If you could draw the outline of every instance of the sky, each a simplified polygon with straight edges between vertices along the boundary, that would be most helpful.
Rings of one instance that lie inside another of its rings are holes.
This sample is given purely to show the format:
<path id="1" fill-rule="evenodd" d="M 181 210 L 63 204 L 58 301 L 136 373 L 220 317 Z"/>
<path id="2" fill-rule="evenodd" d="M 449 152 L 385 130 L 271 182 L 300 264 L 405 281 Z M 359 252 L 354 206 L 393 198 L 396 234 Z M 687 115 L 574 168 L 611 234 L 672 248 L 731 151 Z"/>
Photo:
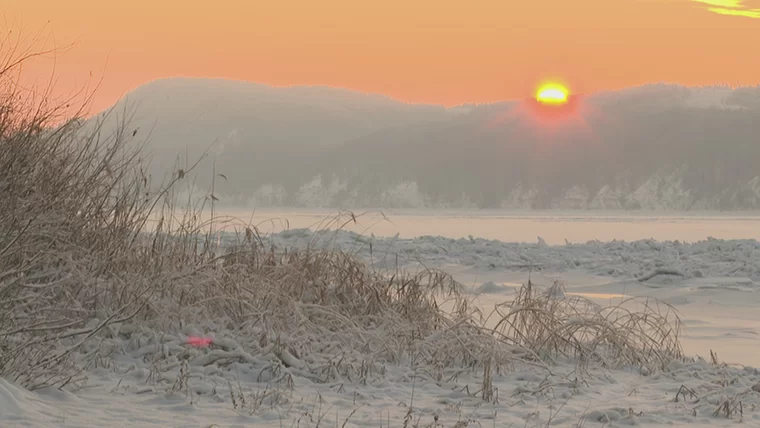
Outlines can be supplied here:
<path id="1" fill-rule="evenodd" d="M 55 94 L 72 94 L 89 84 L 99 83 L 91 109 L 96 112 L 108 107 L 133 88 L 156 79 L 175 76 L 228 78 L 282 86 L 306 84 L 328 85 L 384 94 L 408 102 L 445 104 L 484 103 L 532 96 L 539 82 L 553 77 L 567 83 L 573 93 L 585 93 L 657 82 L 679 83 L 689 85 L 760 85 L 760 56 L 752 51 L 760 42 L 760 0 L 397 0 L 367 1 L 345 0 L 227 0 L 205 1 L 183 0 L 0 0 L 5 33 L 10 30 L 37 39 L 36 46 L 57 47 L 57 52 L 26 65 L 23 77 L 28 84 L 44 85 L 55 75 Z"/>

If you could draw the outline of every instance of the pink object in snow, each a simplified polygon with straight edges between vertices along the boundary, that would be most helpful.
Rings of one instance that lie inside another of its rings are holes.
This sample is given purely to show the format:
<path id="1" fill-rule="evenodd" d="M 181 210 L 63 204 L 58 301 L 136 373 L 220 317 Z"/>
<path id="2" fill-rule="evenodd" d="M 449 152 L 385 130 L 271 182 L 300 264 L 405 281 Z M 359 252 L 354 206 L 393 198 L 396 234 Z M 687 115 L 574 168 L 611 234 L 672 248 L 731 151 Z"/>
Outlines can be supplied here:
<path id="1" fill-rule="evenodd" d="M 206 347 L 212 344 L 213 342 L 214 341 L 210 338 L 206 338 L 194 336 L 191 336 L 187 338 L 187 343 L 192 346 L 201 347 Z"/>

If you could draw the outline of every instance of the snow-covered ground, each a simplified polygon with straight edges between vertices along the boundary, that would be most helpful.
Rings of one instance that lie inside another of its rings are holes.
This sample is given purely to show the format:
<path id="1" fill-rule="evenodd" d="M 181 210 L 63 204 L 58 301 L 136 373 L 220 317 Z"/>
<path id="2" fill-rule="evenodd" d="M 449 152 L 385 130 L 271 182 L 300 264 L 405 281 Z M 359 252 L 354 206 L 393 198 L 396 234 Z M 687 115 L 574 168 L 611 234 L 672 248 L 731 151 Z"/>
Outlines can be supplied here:
<path id="1" fill-rule="evenodd" d="M 467 266 L 479 271 L 540 271 L 560 273 L 578 271 L 588 274 L 626 279 L 643 277 L 659 269 L 676 270 L 686 278 L 730 277 L 750 287 L 760 280 L 760 242 L 753 240 L 720 240 L 711 238 L 693 243 L 648 240 L 603 242 L 593 241 L 577 244 L 569 243 L 559 246 L 549 246 L 539 236 L 534 244 L 512 243 L 476 238 L 455 239 L 451 238 L 427 236 L 410 239 L 370 237 L 346 231 L 313 233 L 306 228 L 278 233 L 271 240 L 279 248 L 311 245 L 317 247 L 336 247 L 357 253 L 377 267 L 390 267 L 418 262 L 427 266 L 460 265 Z"/>
<path id="2" fill-rule="evenodd" d="M 186 336 L 157 335 L 133 325 L 121 325 L 104 338 L 97 356 L 83 349 L 81 358 L 88 358 L 87 382 L 77 389 L 25 391 L 8 379 L 0 379 L 0 427 L 162 426 L 169 427 L 252 426 L 275 427 L 400 427 L 409 413 L 409 426 L 590 427 L 685 425 L 699 427 L 719 427 L 742 419 L 749 426 L 760 426 L 760 372 L 748 366 L 760 367 L 760 357 L 755 350 L 760 343 L 760 243 L 753 240 L 734 241 L 710 240 L 693 243 L 647 241 L 627 242 L 593 242 L 551 246 L 539 240 L 534 244 L 513 244 L 491 240 L 424 237 L 413 239 L 373 238 L 346 232 L 315 234 L 305 230 L 294 230 L 271 237 L 277 247 L 328 246 L 354 252 L 377 267 L 440 267 L 464 284 L 473 301 L 486 312 L 511 297 L 518 286 L 529 280 L 546 287 L 556 280 L 564 281 L 567 295 L 582 295 L 601 303 L 617 302 L 625 296 L 652 296 L 676 307 L 686 327 L 682 342 L 689 358 L 671 362 L 665 371 L 650 373 L 636 368 L 612 369 L 593 367 L 585 373 L 571 360 L 547 368 L 520 362 L 492 376 L 494 396 L 489 402 L 482 399 L 483 372 L 435 367 L 386 366 L 372 361 L 342 362 L 352 349 L 324 351 L 333 357 L 305 364 L 324 364 L 323 378 L 316 379 L 297 362 L 289 367 L 275 364 L 262 353 L 248 352 L 242 349 L 265 349 L 273 344 L 250 344 L 248 337 L 230 334 L 223 325 L 206 327 L 215 338 L 213 349 L 199 349 L 186 345 Z M 184 354 L 183 362 L 165 366 L 151 364 L 153 354 Z M 200 335 L 199 327 L 186 326 L 183 335 Z M 721 364 L 710 363 L 710 350 L 716 353 Z"/>

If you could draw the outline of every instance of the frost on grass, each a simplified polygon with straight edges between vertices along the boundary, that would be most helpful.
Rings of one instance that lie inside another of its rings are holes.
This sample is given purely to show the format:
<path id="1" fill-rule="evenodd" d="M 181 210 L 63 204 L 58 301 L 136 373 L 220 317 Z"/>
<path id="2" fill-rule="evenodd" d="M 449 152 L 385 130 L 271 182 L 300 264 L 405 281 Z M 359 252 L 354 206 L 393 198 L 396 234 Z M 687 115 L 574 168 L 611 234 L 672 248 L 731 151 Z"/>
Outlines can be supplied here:
<path id="1" fill-rule="evenodd" d="M 661 370 L 673 359 L 682 357 L 682 349 L 678 339 L 682 326 L 676 310 L 668 304 L 652 299 L 628 298 L 615 305 L 603 307 L 584 297 L 578 296 L 566 296 L 561 284 L 557 282 L 545 292 L 538 292 L 530 281 L 520 288 L 514 300 L 496 307 L 495 311 L 499 319 L 494 331 L 502 333 L 505 340 L 532 350 L 540 355 L 571 357 L 584 364 L 595 362 L 605 367 L 617 368 L 629 366 L 645 368 L 649 371 Z"/>

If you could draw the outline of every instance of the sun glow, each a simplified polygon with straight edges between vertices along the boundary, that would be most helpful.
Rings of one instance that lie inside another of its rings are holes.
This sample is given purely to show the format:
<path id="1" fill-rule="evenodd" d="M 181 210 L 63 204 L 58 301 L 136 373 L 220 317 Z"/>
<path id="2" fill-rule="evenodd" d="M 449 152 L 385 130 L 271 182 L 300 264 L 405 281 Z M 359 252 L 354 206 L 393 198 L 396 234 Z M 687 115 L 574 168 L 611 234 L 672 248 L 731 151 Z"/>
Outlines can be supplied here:
<path id="1" fill-rule="evenodd" d="M 559 105 L 567 103 L 569 92 L 565 86 L 557 83 L 546 83 L 539 88 L 536 94 L 536 100 L 542 104 Z"/>

